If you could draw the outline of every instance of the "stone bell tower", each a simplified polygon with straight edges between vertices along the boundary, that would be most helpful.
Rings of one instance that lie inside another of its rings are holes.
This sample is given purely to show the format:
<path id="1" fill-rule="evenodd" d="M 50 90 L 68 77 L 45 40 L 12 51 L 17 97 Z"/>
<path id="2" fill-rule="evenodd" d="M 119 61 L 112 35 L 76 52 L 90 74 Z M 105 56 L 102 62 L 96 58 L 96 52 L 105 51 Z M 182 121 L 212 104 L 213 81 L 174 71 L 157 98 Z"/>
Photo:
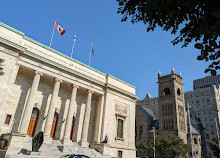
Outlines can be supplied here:
<path id="1" fill-rule="evenodd" d="M 182 76 L 180 72 L 179 75 L 175 74 L 175 71 L 173 67 L 170 75 L 162 76 L 161 75 L 160 70 L 158 74 L 159 100 L 159 128 L 161 131 L 162 136 L 169 135 L 167 134 L 172 134 L 178 136 L 183 139 L 186 144 L 187 140 L 187 118 L 185 108 L 184 93 L 183 89 Z"/>

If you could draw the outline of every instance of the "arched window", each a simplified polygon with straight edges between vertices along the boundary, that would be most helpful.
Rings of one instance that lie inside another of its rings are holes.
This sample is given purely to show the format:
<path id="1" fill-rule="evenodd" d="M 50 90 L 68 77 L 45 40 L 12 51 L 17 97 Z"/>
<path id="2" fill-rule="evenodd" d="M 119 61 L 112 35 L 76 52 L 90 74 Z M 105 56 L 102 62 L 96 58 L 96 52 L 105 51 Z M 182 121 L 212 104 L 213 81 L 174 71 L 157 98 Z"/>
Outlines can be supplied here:
<path id="1" fill-rule="evenodd" d="M 170 93 L 170 89 L 169 88 L 165 88 L 163 92 L 163 96 L 169 95 Z"/>
<path id="2" fill-rule="evenodd" d="M 194 138 L 194 144 L 197 144 L 197 140 L 198 139 Z"/>
<path id="3" fill-rule="evenodd" d="M 177 89 L 177 93 L 180 97 L 181 92 L 179 88 Z"/>
<path id="4" fill-rule="evenodd" d="M 139 128 L 139 139 L 142 139 L 143 129 L 143 127 L 141 125 Z"/>

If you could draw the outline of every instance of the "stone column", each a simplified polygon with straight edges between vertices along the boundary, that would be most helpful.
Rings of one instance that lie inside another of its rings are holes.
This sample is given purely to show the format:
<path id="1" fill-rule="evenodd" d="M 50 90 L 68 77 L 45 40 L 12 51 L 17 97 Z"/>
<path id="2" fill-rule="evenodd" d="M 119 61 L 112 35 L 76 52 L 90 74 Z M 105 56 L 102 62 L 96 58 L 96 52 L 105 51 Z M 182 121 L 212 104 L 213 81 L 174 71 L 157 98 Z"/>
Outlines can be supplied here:
<path id="1" fill-rule="evenodd" d="M 98 108 L 96 109 L 97 111 L 97 116 L 95 120 L 96 121 L 95 125 L 94 138 L 94 142 L 97 144 L 99 144 L 101 140 L 100 141 L 101 135 L 101 130 L 102 126 L 101 126 L 102 124 L 103 114 L 104 98 L 104 94 L 102 94 L 99 98 Z"/>
<path id="2" fill-rule="evenodd" d="M 46 119 L 46 122 L 44 130 L 44 136 L 46 137 L 50 137 L 51 129 L 53 121 L 55 110 L 56 100 L 59 92 L 60 84 L 63 81 L 61 80 L 56 78 L 55 81 L 55 83 L 52 96 L 51 100 L 50 105 Z"/>
<path id="3" fill-rule="evenodd" d="M 75 112 L 74 108 L 75 110 L 74 106 L 76 102 L 76 98 L 77 90 L 79 87 L 75 85 L 73 85 L 72 93 L 70 102 L 67 116 L 65 130 L 64 134 L 64 138 L 62 139 L 66 140 L 70 140 L 70 135 L 71 129 L 73 118 Z"/>
<path id="4" fill-rule="evenodd" d="M 40 80 L 40 76 L 42 76 L 42 73 L 41 73 L 37 71 L 35 71 L 35 75 L 34 78 L 30 92 L 26 106 L 26 109 L 25 107 L 23 118 L 20 126 L 19 133 L 23 134 L 27 134 L 28 127 L 32 112 L 35 99 L 36 94 L 39 84 Z"/>
<path id="5" fill-rule="evenodd" d="M 85 108 L 84 119 L 83 123 L 82 134 L 80 142 L 80 145 L 83 147 L 88 147 L 89 143 L 87 141 L 88 133 L 89 125 L 90 115 L 91 107 L 91 103 L 92 95 L 93 91 L 89 90 L 88 89 L 87 103 Z"/>

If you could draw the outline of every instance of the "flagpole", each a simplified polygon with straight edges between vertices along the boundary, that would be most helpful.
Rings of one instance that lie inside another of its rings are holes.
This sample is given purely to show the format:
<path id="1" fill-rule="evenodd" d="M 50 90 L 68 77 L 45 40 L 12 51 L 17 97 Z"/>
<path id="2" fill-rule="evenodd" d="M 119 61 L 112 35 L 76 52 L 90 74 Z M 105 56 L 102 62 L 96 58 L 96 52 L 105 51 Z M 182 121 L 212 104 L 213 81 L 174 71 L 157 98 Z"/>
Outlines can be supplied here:
<path id="1" fill-rule="evenodd" d="M 91 47 L 90 53 L 89 66 L 90 66 L 91 57 L 92 49 Z"/>
<path id="2" fill-rule="evenodd" d="M 74 43 L 72 47 L 71 58 L 72 58 L 73 53 Z"/>
<path id="3" fill-rule="evenodd" d="M 55 22 L 53 30 L 51 39 L 50 43 L 50 47 L 51 49 L 52 39 L 53 41 L 53 36 L 55 28 L 56 20 L 55 21 Z"/>
<path id="4" fill-rule="evenodd" d="M 74 46 L 75 46 L 76 36 L 76 31 L 75 33 L 73 43 L 71 55 L 71 59 L 72 58 Z"/>

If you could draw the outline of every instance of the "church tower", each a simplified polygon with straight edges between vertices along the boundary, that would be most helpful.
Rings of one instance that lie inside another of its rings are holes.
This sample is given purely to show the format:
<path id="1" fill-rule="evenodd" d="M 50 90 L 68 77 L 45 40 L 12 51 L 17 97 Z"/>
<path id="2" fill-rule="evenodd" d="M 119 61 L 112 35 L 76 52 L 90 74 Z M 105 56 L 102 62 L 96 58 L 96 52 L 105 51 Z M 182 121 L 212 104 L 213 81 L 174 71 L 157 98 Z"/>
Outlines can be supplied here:
<path id="1" fill-rule="evenodd" d="M 173 67 L 170 75 L 162 76 L 159 70 L 158 77 L 159 97 L 159 128 L 161 132 L 162 136 L 169 135 L 167 134 L 172 134 L 178 136 L 183 139 L 186 144 L 187 140 L 187 117 L 185 108 L 184 93 L 183 88 L 182 77 L 181 72 L 179 75 L 175 74 L 175 71 Z"/>

